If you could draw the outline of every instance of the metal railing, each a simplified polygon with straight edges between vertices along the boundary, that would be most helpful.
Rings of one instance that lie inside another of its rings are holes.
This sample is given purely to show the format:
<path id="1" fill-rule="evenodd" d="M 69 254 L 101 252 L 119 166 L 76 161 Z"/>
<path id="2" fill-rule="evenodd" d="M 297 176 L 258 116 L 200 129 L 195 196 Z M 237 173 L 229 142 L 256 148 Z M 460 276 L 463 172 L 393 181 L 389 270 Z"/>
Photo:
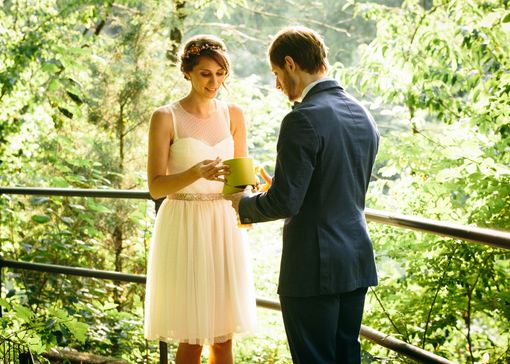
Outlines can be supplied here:
<path id="1" fill-rule="evenodd" d="M 480 243 L 499 248 L 510 249 L 510 233 L 501 231 L 441 222 L 433 220 L 390 213 L 383 211 L 366 209 L 366 220 L 450 237 Z M 8 260 L 0 258 L 0 268 L 5 267 L 55 273 L 114 280 L 124 282 L 145 283 L 145 276 L 98 270 L 37 263 L 31 263 Z M 44 188 L 0 187 L 0 194 L 41 195 L 114 198 L 145 199 L 150 199 L 149 193 L 145 191 L 103 190 Z M 368 340 L 421 363 L 452 363 L 451 361 L 432 353 L 380 332 L 372 328 L 362 325 L 360 335 Z M 279 302 L 261 298 L 257 298 L 257 306 L 275 310 L 280 310 Z M 167 363 L 167 347 L 165 343 L 160 342 L 160 363 Z"/>
<path id="2" fill-rule="evenodd" d="M 25 345 L 17 343 L 7 338 L 0 337 L 0 363 L 9 364 L 13 363 L 26 364 L 33 364 L 34 360 L 30 351 L 28 347 Z"/>

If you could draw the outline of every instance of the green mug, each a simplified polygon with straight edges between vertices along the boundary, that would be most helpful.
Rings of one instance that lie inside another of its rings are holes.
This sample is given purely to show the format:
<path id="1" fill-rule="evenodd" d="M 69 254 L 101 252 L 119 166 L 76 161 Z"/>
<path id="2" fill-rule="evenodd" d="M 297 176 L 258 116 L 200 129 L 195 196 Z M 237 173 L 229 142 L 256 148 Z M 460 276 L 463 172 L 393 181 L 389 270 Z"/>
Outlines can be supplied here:
<path id="1" fill-rule="evenodd" d="M 253 162 L 253 159 L 248 157 L 241 157 L 223 161 L 223 164 L 228 165 L 230 169 L 230 174 L 225 176 L 225 182 L 223 190 L 223 194 L 232 194 L 238 192 L 242 192 L 247 185 L 255 186 L 257 183 L 257 179 Z"/>

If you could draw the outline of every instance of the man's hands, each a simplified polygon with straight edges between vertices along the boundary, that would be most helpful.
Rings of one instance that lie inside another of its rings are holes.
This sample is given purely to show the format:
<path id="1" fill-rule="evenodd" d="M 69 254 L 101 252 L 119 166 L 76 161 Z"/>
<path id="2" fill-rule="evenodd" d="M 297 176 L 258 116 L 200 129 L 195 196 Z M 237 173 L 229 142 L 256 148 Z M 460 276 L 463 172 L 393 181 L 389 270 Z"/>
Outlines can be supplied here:
<path id="1" fill-rule="evenodd" d="M 224 195 L 224 198 L 231 201 L 232 205 L 238 215 L 239 211 L 239 202 L 241 198 L 245 197 L 249 197 L 253 195 L 253 188 L 251 185 L 247 185 L 243 192 L 233 193 L 235 194 Z"/>
<path id="2" fill-rule="evenodd" d="M 221 160 L 218 156 L 215 160 L 205 160 L 196 164 L 196 165 L 192 167 L 193 172 L 197 177 L 197 179 L 202 178 L 213 181 L 225 182 L 225 178 L 224 176 L 230 174 L 228 165 L 220 164 Z"/>
<path id="3" fill-rule="evenodd" d="M 267 192 L 272 183 L 272 177 L 266 172 L 264 168 L 260 167 L 256 167 L 256 171 L 263 179 L 265 183 L 263 184 L 257 184 L 254 189 L 250 184 L 245 188 L 243 192 L 236 193 L 228 195 L 224 195 L 224 198 L 231 201 L 233 207 L 236 211 L 236 213 L 239 213 L 239 202 L 241 198 L 245 197 L 249 197 L 254 195 L 254 191 L 256 193 Z"/>

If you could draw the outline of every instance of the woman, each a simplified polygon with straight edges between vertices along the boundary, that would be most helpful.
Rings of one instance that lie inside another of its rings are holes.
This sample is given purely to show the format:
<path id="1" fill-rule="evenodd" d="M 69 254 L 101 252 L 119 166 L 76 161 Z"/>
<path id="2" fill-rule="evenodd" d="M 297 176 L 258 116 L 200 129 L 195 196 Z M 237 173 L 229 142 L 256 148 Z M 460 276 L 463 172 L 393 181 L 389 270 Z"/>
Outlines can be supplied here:
<path id="1" fill-rule="evenodd" d="M 189 94 L 177 102 L 158 108 L 153 114 L 150 125 L 148 159 L 148 183 L 151 196 L 156 199 L 167 196 L 158 212 L 149 254 L 146 301 L 145 332 L 146 339 L 179 342 L 176 358 L 176 364 L 199 363 L 203 344 L 210 344 L 209 363 L 233 363 L 232 338 L 235 332 L 253 331 L 255 321 L 255 298 L 246 245 L 230 202 L 222 198 L 223 178 L 228 172 L 220 161 L 236 157 L 247 156 L 246 130 L 242 111 L 236 106 L 219 101 L 215 97 L 231 70 L 225 45 L 219 38 L 209 35 L 200 35 L 192 38 L 185 44 L 181 57 L 181 71 L 192 86 Z"/>

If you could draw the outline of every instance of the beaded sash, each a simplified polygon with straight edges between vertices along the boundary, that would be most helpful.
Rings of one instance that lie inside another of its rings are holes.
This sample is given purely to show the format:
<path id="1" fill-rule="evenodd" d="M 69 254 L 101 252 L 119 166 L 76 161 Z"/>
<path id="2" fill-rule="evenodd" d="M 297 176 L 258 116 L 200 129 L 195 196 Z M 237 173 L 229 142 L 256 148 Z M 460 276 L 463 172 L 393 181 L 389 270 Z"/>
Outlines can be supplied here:
<path id="1" fill-rule="evenodd" d="M 221 193 L 208 193 L 210 194 L 204 193 L 176 193 L 168 196 L 166 197 L 169 199 L 177 200 L 198 201 L 208 201 L 219 200 L 224 199 L 224 195 Z"/>

